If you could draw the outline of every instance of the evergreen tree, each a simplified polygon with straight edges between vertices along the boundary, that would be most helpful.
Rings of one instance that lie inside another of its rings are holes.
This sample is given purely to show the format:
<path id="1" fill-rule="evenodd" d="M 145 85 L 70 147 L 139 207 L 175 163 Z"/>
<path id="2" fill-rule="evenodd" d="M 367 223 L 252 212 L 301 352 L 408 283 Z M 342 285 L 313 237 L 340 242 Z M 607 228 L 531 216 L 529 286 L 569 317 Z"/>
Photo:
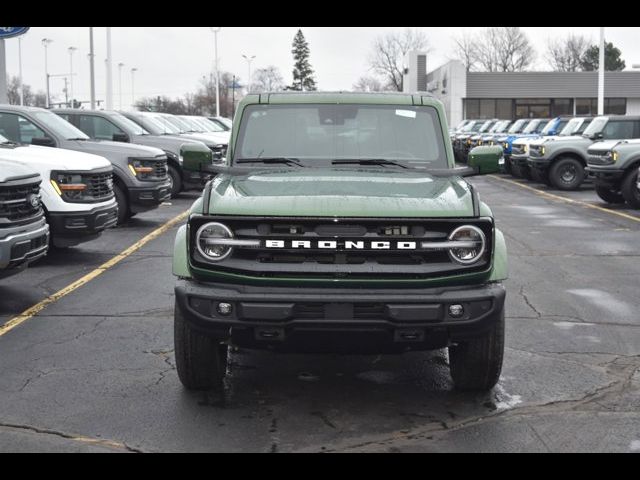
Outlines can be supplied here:
<path id="1" fill-rule="evenodd" d="M 313 76 L 314 72 L 309 62 L 309 58 L 310 52 L 308 44 L 300 28 L 294 38 L 292 46 L 292 52 L 294 60 L 293 79 L 293 84 L 287 88 L 288 90 L 307 91 L 313 91 L 317 90 L 315 80 Z"/>
<path id="2" fill-rule="evenodd" d="M 621 51 L 610 42 L 605 42 L 605 71 L 620 71 L 624 69 L 626 65 L 624 60 L 621 59 Z M 594 45 L 587 49 L 582 58 L 581 63 L 582 70 L 587 71 L 594 71 L 599 69 L 599 45 Z"/>

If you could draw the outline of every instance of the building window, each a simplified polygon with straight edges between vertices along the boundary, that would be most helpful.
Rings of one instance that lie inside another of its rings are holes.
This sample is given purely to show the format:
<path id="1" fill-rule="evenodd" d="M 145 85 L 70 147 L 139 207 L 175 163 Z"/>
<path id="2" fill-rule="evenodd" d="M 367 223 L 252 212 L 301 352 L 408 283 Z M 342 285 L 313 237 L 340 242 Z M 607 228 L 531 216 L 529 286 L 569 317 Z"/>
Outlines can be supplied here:
<path id="1" fill-rule="evenodd" d="M 626 115 L 626 98 L 605 98 L 604 105 L 604 115 Z M 576 115 L 587 115 L 596 116 L 598 112 L 597 98 L 580 98 L 576 100 Z"/>
<path id="2" fill-rule="evenodd" d="M 480 104 L 479 100 L 473 99 L 465 99 L 465 118 L 470 119 L 480 119 Z"/>
<path id="3" fill-rule="evenodd" d="M 480 99 L 480 118 L 487 119 L 495 118 L 496 114 L 495 109 L 495 99 Z"/>
<path id="4" fill-rule="evenodd" d="M 551 117 L 564 116 L 573 116 L 573 99 L 553 99 L 552 104 L 551 113 Z"/>
<path id="5" fill-rule="evenodd" d="M 496 99 L 496 118 L 503 119 L 507 119 L 509 120 L 513 118 L 513 103 L 512 99 Z"/>

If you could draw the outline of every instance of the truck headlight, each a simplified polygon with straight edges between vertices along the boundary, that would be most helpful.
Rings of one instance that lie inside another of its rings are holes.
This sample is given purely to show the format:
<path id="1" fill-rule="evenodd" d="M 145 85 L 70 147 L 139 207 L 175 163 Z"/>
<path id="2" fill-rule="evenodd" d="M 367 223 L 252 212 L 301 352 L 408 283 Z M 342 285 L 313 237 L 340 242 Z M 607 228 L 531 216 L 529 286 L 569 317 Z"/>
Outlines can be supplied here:
<path id="1" fill-rule="evenodd" d="M 82 199 L 88 187 L 83 181 L 82 175 L 62 172 L 52 172 L 50 182 L 55 190 L 63 199 L 71 201 Z"/>
<path id="2" fill-rule="evenodd" d="M 154 168 L 143 164 L 142 160 L 134 159 L 129 159 L 129 168 L 134 177 L 141 179 L 145 179 L 149 177 L 154 172 Z"/>
<path id="3" fill-rule="evenodd" d="M 543 156 L 545 155 L 545 148 L 543 145 L 541 148 L 540 146 L 539 152 L 540 150 L 540 155 Z"/>
<path id="4" fill-rule="evenodd" d="M 449 250 L 449 257 L 455 262 L 464 265 L 468 265 L 474 263 L 480 259 L 485 252 L 486 244 L 486 237 L 482 230 L 474 226 L 468 225 L 456 228 L 449 237 L 449 241 L 454 241 L 464 242 L 470 246 L 451 248 Z"/>
<path id="5" fill-rule="evenodd" d="M 508 142 L 504 142 L 503 144 L 503 148 L 506 150 L 507 150 L 509 146 Z"/>
<path id="6" fill-rule="evenodd" d="M 612 151 L 611 153 L 611 157 L 613 161 L 613 162 L 617 162 L 619 157 L 619 155 L 617 151 Z"/>
<path id="7" fill-rule="evenodd" d="M 195 242 L 199 253 L 208 260 L 219 261 L 230 255 L 232 247 L 223 241 L 233 238 L 233 232 L 227 227 L 220 223 L 212 222 L 204 225 L 197 231 Z"/>

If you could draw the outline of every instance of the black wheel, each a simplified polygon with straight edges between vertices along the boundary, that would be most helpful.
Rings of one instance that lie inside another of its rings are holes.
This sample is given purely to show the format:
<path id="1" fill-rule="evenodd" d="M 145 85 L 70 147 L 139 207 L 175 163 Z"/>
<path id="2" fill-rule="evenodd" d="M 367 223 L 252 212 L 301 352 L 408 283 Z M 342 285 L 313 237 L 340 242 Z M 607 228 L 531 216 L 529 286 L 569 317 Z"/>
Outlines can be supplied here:
<path id="1" fill-rule="evenodd" d="M 227 345 L 221 343 L 220 339 L 206 335 L 192 328 L 187 322 L 176 303 L 174 318 L 174 338 L 176 367 L 180 381 L 188 390 L 222 390 L 224 377 L 226 373 L 228 349 Z"/>
<path id="2" fill-rule="evenodd" d="M 511 167 L 510 160 L 506 158 L 505 157 L 504 168 L 504 172 L 508 174 L 511 174 Z"/>
<path id="3" fill-rule="evenodd" d="M 171 186 L 171 197 L 174 198 L 182 191 L 182 180 L 180 174 L 176 168 L 170 165 L 168 167 L 168 174 Z"/>
<path id="4" fill-rule="evenodd" d="M 634 169 L 627 173 L 622 183 L 621 187 L 621 191 L 624 198 L 629 205 L 634 208 L 640 209 L 640 191 L 637 186 L 638 174 L 638 170 L 634 168 Z"/>
<path id="5" fill-rule="evenodd" d="M 521 178 L 522 176 L 521 170 L 520 169 L 518 165 L 514 163 L 512 163 L 511 166 L 511 175 L 517 178 Z"/>
<path id="6" fill-rule="evenodd" d="M 499 314 L 495 326 L 483 336 L 453 345 L 449 347 L 449 355 L 450 371 L 456 388 L 462 390 L 470 390 L 487 391 L 494 387 L 499 379 L 502 368 L 504 352 L 504 338 L 505 322 L 504 309 Z"/>
<path id="7" fill-rule="evenodd" d="M 625 202 L 623 195 L 619 191 L 613 190 L 604 186 L 596 185 L 595 190 L 597 195 L 604 201 L 611 204 L 621 204 Z"/>
<path id="8" fill-rule="evenodd" d="M 129 208 L 129 203 L 126 194 L 123 190 L 119 185 L 114 185 L 114 192 L 116 200 L 118 207 L 118 215 L 117 224 L 120 225 L 126 223 L 130 219 L 131 215 Z"/>
<path id="9" fill-rule="evenodd" d="M 533 180 L 532 174 L 531 173 L 531 169 L 527 166 L 519 166 L 520 173 L 522 177 L 528 180 Z"/>
<path id="10" fill-rule="evenodd" d="M 571 157 L 564 157 L 557 160 L 550 169 L 549 176 L 552 186 L 561 190 L 575 190 L 579 188 L 585 177 L 584 167 L 580 161 Z"/>
<path id="11" fill-rule="evenodd" d="M 539 170 L 535 168 L 529 168 L 529 169 L 531 176 L 532 181 L 540 183 L 545 183 L 545 176 L 542 171 Z"/>

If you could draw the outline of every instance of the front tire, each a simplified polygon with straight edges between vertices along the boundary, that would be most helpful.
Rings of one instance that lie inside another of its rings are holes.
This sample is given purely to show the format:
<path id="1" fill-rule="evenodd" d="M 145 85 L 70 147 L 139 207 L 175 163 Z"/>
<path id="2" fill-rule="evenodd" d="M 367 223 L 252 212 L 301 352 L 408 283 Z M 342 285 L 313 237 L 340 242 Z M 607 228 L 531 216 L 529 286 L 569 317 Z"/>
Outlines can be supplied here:
<path id="1" fill-rule="evenodd" d="M 121 225 L 125 223 L 130 219 L 131 215 L 129 204 L 127 197 L 125 193 L 122 188 L 118 185 L 114 185 L 114 192 L 116 200 L 118 207 L 118 211 L 117 224 Z"/>
<path id="2" fill-rule="evenodd" d="M 634 208 L 640 209 L 640 191 L 637 186 L 638 175 L 638 171 L 635 167 L 634 169 L 627 173 L 622 183 L 621 188 L 621 192 L 624 198 L 629 205 Z"/>
<path id="3" fill-rule="evenodd" d="M 450 370 L 456 389 L 463 390 L 488 391 L 496 385 L 499 379 L 502 368 L 504 352 L 505 324 L 504 306 L 498 315 L 498 320 L 491 330 L 480 337 L 465 341 L 449 347 L 449 356 Z"/>
<path id="4" fill-rule="evenodd" d="M 625 202 L 624 196 L 619 192 L 603 186 L 596 185 L 595 189 L 596 193 L 601 199 L 607 203 L 612 204 L 621 204 Z"/>
<path id="5" fill-rule="evenodd" d="M 557 160 L 550 169 L 549 173 L 549 177 L 553 187 L 557 189 L 566 191 L 578 189 L 582 183 L 585 177 L 584 165 L 577 159 L 570 157 L 564 157 Z"/>
<path id="6" fill-rule="evenodd" d="M 192 328 L 185 318 L 177 304 L 176 303 L 174 318 L 174 338 L 176 367 L 180 381 L 188 390 L 212 390 L 221 391 L 223 387 L 223 381 L 226 373 L 228 346 L 221 343 L 220 339 L 202 333 Z"/>
<path id="7" fill-rule="evenodd" d="M 531 177 L 534 182 L 541 183 L 546 183 L 544 173 L 539 170 L 535 168 L 530 168 L 531 176 Z"/>
<path id="8" fill-rule="evenodd" d="M 177 169 L 169 164 L 168 169 L 168 174 L 171 184 L 171 198 L 176 198 L 182 190 L 182 179 Z"/>

